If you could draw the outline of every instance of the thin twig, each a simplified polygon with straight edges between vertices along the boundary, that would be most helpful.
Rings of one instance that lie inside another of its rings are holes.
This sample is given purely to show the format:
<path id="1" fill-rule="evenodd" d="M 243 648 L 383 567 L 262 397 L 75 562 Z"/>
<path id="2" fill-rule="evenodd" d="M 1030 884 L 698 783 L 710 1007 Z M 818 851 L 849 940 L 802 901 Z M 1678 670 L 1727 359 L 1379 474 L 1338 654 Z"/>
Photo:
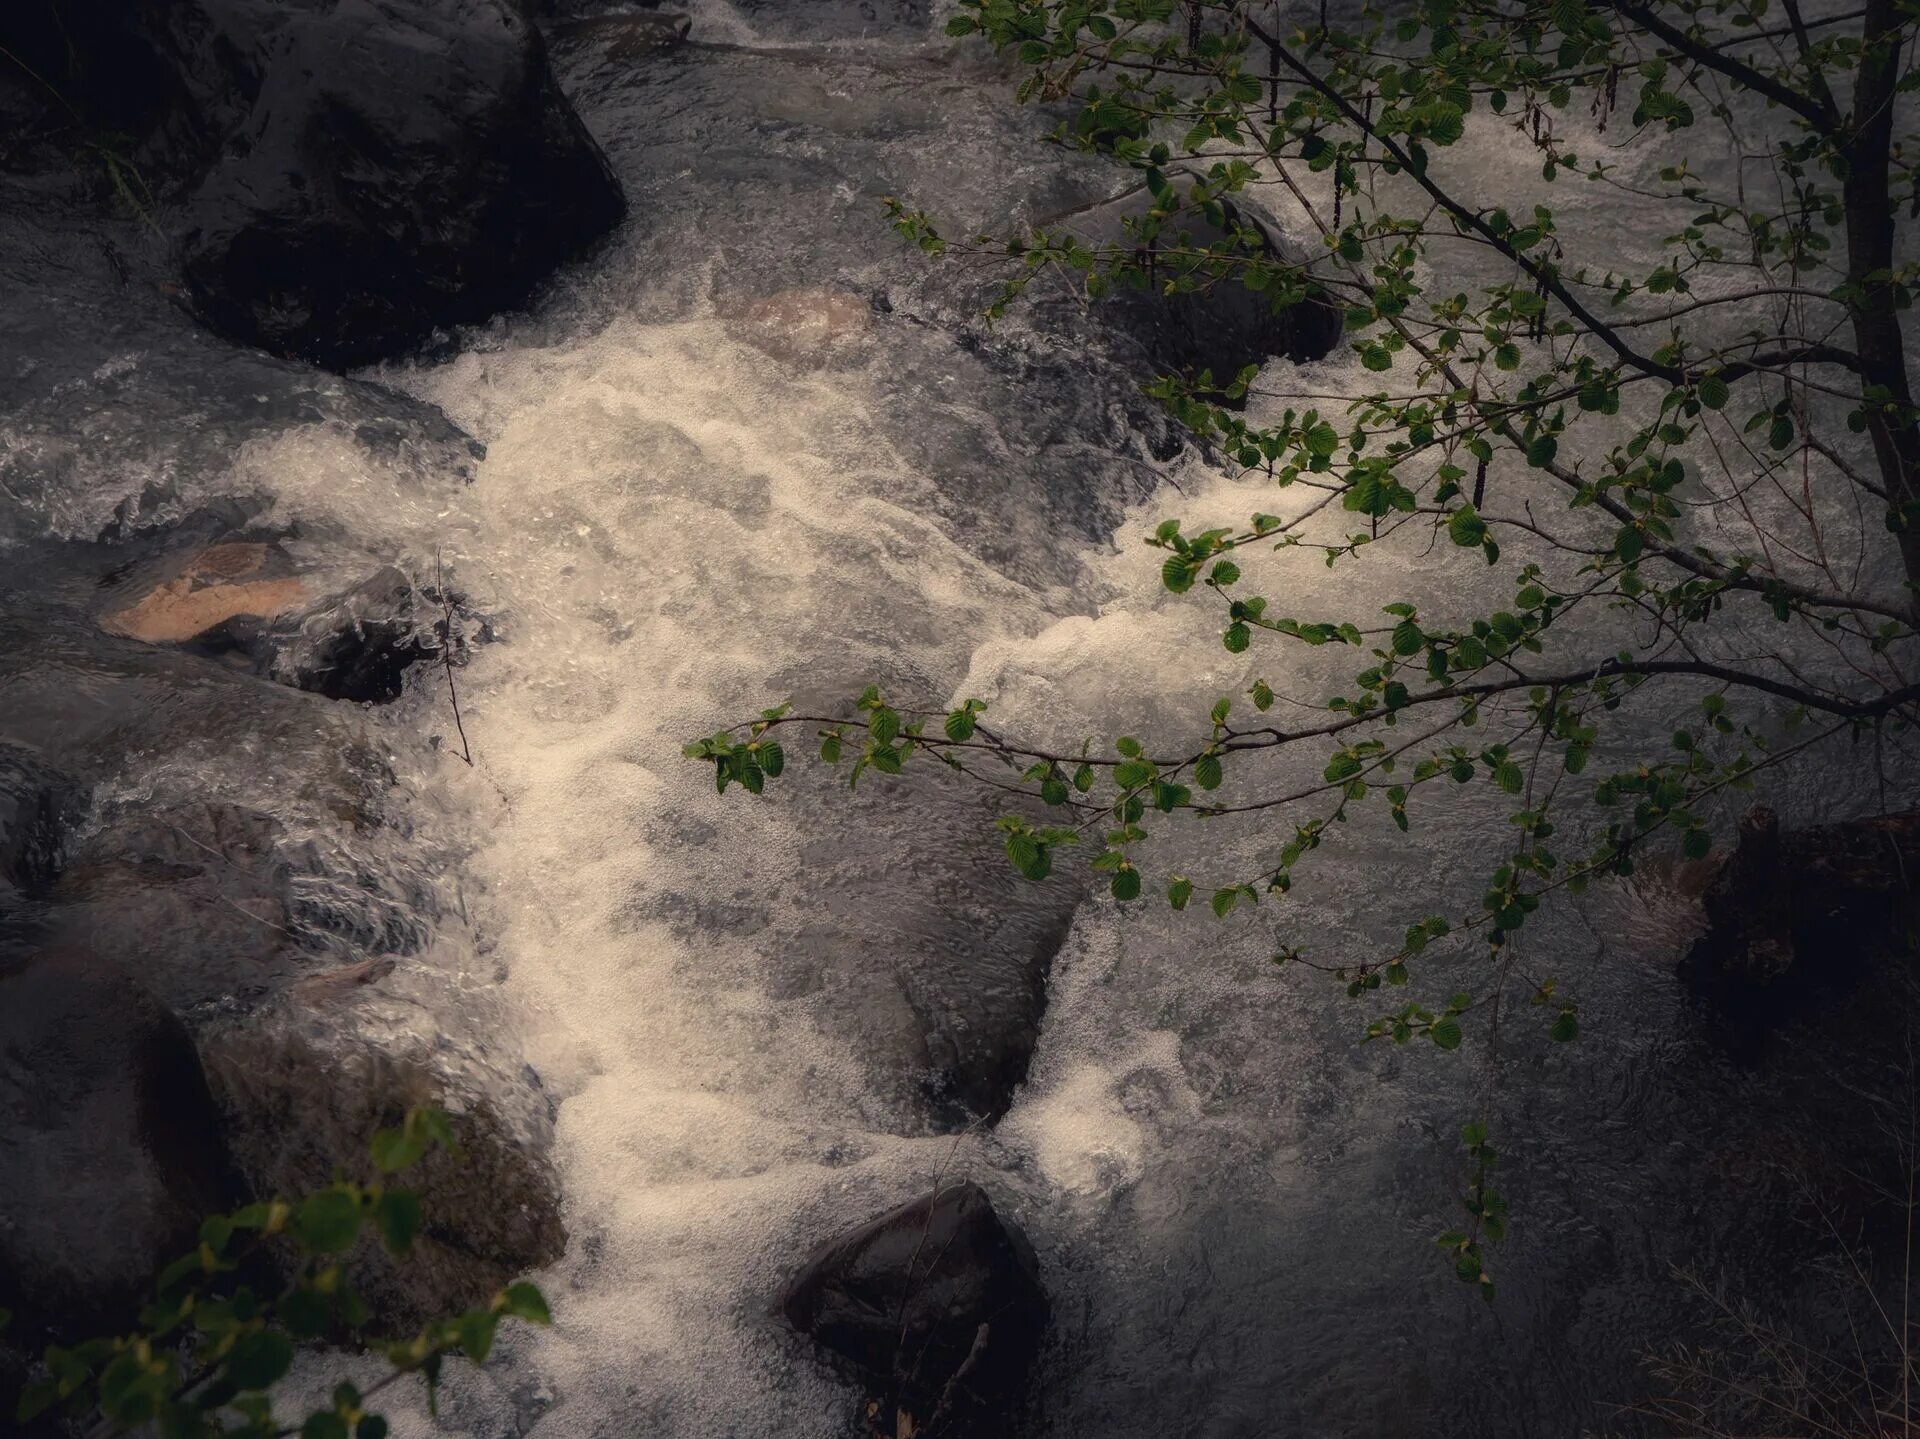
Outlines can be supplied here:
<path id="1" fill-rule="evenodd" d="M 471 768 L 474 764 L 460 712 L 451 656 L 454 615 L 453 607 L 444 583 L 440 547 L 436 544 L 436 586 L 445 616 L 442 644 L 443 666 L 445 670 L 454 720 L 462 745 L 462 757 Z"/>

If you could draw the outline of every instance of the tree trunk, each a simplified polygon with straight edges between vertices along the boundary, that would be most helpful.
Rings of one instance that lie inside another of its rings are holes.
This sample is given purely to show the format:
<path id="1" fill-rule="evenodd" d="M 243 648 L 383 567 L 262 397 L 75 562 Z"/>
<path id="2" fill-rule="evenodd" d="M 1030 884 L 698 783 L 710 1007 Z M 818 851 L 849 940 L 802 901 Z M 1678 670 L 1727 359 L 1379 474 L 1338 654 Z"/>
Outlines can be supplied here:
<path id="1" fill-rule="evenodd" d="M 1850 294 L 1848 303 L 1865 387 L 1882 387 L 1891 399 L 1891 414 L 1870 406 L 1868 426 L 1906 572 L 1910 605 L 1920 610 L 1920 421 L 1916 421 L 1900 323 L 1889 275 L 1894 263 L 1894 213 L 1890 187 L 1891 153 L 1902 19 L 1899 0 L 1869 0 L 1864 13 L 1863 40 L 1845 149 L 1847 171 L 1843 188 Z"/>

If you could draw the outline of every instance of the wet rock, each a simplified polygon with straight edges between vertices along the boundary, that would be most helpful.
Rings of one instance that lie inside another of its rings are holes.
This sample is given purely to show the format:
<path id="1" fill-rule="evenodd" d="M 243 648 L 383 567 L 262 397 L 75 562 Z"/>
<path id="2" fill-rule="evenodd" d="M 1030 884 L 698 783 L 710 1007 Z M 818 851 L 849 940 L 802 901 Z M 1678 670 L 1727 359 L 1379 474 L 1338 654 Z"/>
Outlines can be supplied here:
<path id="1" fill-rule="evenodd" d="M 691 33 L 691 18 L 683 13 L 649 8 L 636 11 L 630 5 L 593 3 L 589 0 L 533 0 L 532 13 L 558 38 L 563 36 L 569 41 L 593 44 L 607 62 L 635 62 L 686 43 Z"/>
<path id="2" fill-rule="evenodd" d="M 22 1316 L 18 1323 L 72 1338 L 109 1330 L 127 1321 L 159 1267 L 190 1247 L 201 1217 L 233 1199 L 218 1115 L 193 1045 L 182 1025 L 125 968 L 67 951 L 42 954 L 0 976 L 0 1302 Z"/>
<path id="3" fill-rule="evenodd" d="M 1116 289 L 1101 301 L 1094 312 L 1140 347 L 1148 364 L 1158 372 L 1209 373 L 1223 387 L 1248 365 L 1260 365 L 1277 356 L 1302 361 L 1324 357 L 1340 342 L 1344 321 L 1340 311 L 1324 299 L 1312 299 L 1278 310 L 1270 298 L 1229 279 L 1206 283 L 1203 287 L 1168 295 L 1156 289 Z M 1041 223 L 1040 229 L 1065 228 L 1089 243 L 1133 245 L 1144 260 L 1156 249 L 1218 244 L 1229 237 L 1229 229 L 1196 213 L 1181 215 L 1149 245 L 1127 229 L 1126 219 L 1145 212 L 1143 197 L 1128 195 Z M 1252 232 L 1254 250 L 1274 259 L 1294 260 L 1272 229 L 1250 213 L 1222 201 L 1223 218 L 1237 233 Z"/>
<path id="4" fill-rule="evenodd" d="M 216 329 L 236 339 L 343 368 L 410 348 L 440 326 L 474 321 L 523 300 L 537 281 L 619 220 L 625 205 L 608 165 L 554 83 L 537 29 L 507 0 L 347 0 L 323 12 L 300 12 L 275 36 L 264 58 L 259 96 L 236 150 L 221 161 L 189 200 L 183 272 L 199 313 Z"/>
<path id="5" fill-rule="evenodd" d="M 243 113 L 246 78 L 233 51 L 223 58 L 200 39 L 212 25 L 245 32 L 249 14 L 263 22 L 269 0 L 184 0 L 166 5 L 125 5 L 112 0 L 19 0 L 0 11 L 0 40 L 43 85 L 32 87 L 43 118 L 83 116 L 88 125 L 112 135 L 127 148 L 116 155 L 149 192 L 196 174 L 217 151 L 221 129 L 237 123 Z"/>
<path id="6" fill-rule="evenodd" d="M 184 236 L 180 254 L 187 289 L 202 319 L 228 337 L 342 368 L 412 348 L 439 327 L 474 321 L 522 301 L 541 278 L 620 220 L 625 202 L 606 162 L 553 81 L 540 33 L 512 0 L 349 0 L 319 8 L 255 0 L 187 0 L 132 7 L 107 0 L 25 0 L 0 18 L 0 42 L 49 77 L 65 106 L 127 139 L 113 188 L 132 192 Z"/>
<path id="7" fill-rule="evenodd" d="M 338 996 L 317 996 L 309 990 L 269 1013 L 207 1027 L 200 1036 L 209 1082 L 218 1103 L 237 1171 L 254 1194 L 300 1194 L 330 1183 L 337 1168 L 364 1175 L 367 1139 L 376 1129 L 398 1124 L 409 1107 L 426 1104 L 450 1110 L 461 1154 L 435 1152 L 407 1171 L 405 1183 L 422 1201 L 427 1229 L 404 1265 L 394 1265 L 368 1240 L 349 1258 L 354 1280 L 383 1330 L 406 1332 L 431 1319 L 484 1301 L 507 1282 L 557 1260 L 567 1244 L 544 1114 L 510 1100 L 525 1089 L 482 1074 L 465 1083 L 423 1058 L 397 1053 L 358 1033 L 337 1008 Z"/>
<path id="8" fill-rule="evenodd" d="M 80 788 L 25 747 L 0 741 L 0 923 L 27 902 L 44 898 L 57 873 L 65 832 L 82 806 Z"/>
<path id="9" fill-rule="evenodd" d="M 172 563 L 134 589 L 134 597 L 104 614 L 99 623 L 108 633 L 151 644 L 177 644 L 250 670 L 290 687 L 349 701 L 380 703 L 399 698 L 409 666 L 439 651 L 422 598 L 404 572 L 389 565 L 340 591 L 317 599 L 318 578 L 293 572 L 285 554 L 269 542 L 227 540 Z"/>
<path id="10" fill-rule="evenodd" d="M 1019 1229 L 1001 1220 L 984 1190 L 970 1182 L 949 1186 L 886 1213 L 818 1249 L 778 1295 L 778 1310 L 793 1327 L 844 1360 L 871 1386 L 873 1433 L 901 1439 L 914 1435 L 1004 1434 L 1007 1415 L 1019 1402 L 1025 1374 L 1046 1322 L 1047 1302 L 1031 1249 Z"/>
<path id="11" fill-rule="evenodd" d="M 145 987 L 176 1013 L 256 1002 L 301 971 L 301 961 L 294 935 L 294 875 L 280 848 L 284 830 L 277 820 L 238 805 L 209 801 L 168 806 L 148 805 L 112 810 L 67 843 L 71 852 L 51 889 L 43 925 L 50 944 L 77 946 L 140 975 Z"/>
<path id="12" fill-rule="evenodd" d="M 853 809 L 853 823 L 808 835 L 801 858 L 816 897 L 804 927 L 781 945 L 797 962 L 815 962 L 830 980 L 808 1002 L 868 1063 L 876 1090 L 895 1095 L 907 1126 L 955 1130 L 1003 1116 L 1027 1075 L 1045 1013 L 1048 974 L 1085 890 L 1070 875 L 1036 886 L 1011 868 L 993 837 L 998 794 L 968 787 L 955 777 L 933 771 L 896 778 L 884 794 L 863 789 L 842 801 Z"/>
<path id="13" fill-rule="evenodd" d="M 1876 954 L 1898 941 L 1920 911 L 1920 811 L 1792 830 L 1783 829 L 1773 811 L 1758 806 L 1741 818 L 1736 845 L 1700 896 L 1707 929 L 1687 955 L 1682 968 L 1697 985 L 1729 995 L 1830 984 L 1855 973 Z"/>
<path id="14" fill-rule="evenodd" d="M 438 653 L 437 646 L 425 637 L 419 597 L 410 579 L 400 570 L 389 566 L 306 612 L 292 626 L 267 626 L 254 634 L 250 647 L 262 671 L 281 683 L 336 699 L 373 703 L 390 702 L 401 695 L 406 671 L 419 660 Z"/>
<path id="15" fill-rule="evenodd" d="M 268 573 L 270 547 L 261 542 L 228 542 L 210 546 L 187 559 L 170 578 L 164 578 L 126 605 L 109 611 L 101 618 L 101 626 L 109 633 L 149 643 L 176 643 L 191 640 L 236 617 L 270 618 L 297 608 L 313 597 L 306 583 L 297 575 Z"/>

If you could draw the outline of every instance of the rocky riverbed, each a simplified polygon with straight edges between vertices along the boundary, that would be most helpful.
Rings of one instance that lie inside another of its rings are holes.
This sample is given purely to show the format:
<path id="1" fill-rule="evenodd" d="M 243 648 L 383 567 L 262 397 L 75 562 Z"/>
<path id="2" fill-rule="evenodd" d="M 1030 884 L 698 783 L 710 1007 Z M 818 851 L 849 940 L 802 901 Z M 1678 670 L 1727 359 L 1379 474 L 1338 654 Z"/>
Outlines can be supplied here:
<path id="1" fill-rule="evenodd" d="M 1063 291 L 987 326 L 988 280 L 907 253 L 883 223 L 882 196 L 913 196 L 964 230 L 1065 216 L 1111 225 L 1121 186 L 1095 163 L 1033 143 L 1041 122 L 917 0 L 628 7 L 476 0 L 206 1 L 130 9 L 104 3 L 19 8 L 0 27 L 19 64 L 0 79 L 0 798 L 0 1297 L 32 1337 L 110 1325 L 208 1207 L 318 1183 L 413 1102 L 452 1109 L 467 1157 L 423 1174 L 431 1241 L 405 1270 L 362 1258 L 383 1322 L 399 1323 L 537 1271 L 559 1318 L 400 1423 L 491 1436 L 905 1433 L 929 1420 L 1035 1435 L 1533 1435 L 1603 1428 L 1648 1388 L 1643 1356 L 1712 1320 L 1679 1265 L 1756 1304 L 1825 1315 L 1815 1214 L 1877 1235 L 1904 1064 L 1905 972 L 1874 952 L 1759 1023 L 1675 977 L 1700 927 L 1705 879 L 1670 867 L 1551 916 L 1531 944 L 1579 976 L 1589 1035 L 1569 1049 L 1519 1037 L 1492 1067 L 1362 1047 L 1345 997 L 1272 968 L 1269 922 L 1122 912 L 1068 874 L 1034 887 L 1008 869 L 991 828 L 1001 797 L 931 774 L 857 791 L 796 764 L 779 803 L 722 800 L 679 743 L 781 699 L 834 704 L 873 682 L 932 704 L 980 693 L 1011 723 L 1068 719 L 1169 734 L 1248 676 L 1160 586 L 1137 536 L 1165 513 L 1235 514 L 1255 502 L 1139 391 L 1156 366 L 1260 359 L 1304 392 L 1362 383 L 1324 315 L 1273 322 L 1243 295 L 1089 310 Z M 1492 842 L 1504 817 L 1463 812 L 1442 837 L 1358 829 L 1303 901 L 1303 938 L 1344 953 L 1379 938 L 1379 892 L 1409 873 L 1458 889 L 1446 860 Z M 1510 1146 L 1516 1230 L 1489 1310 L 1432 1259 L 1458 1184 L 1457 1124 L 1489 1102 Z M 1791 830 L 1883 806 L 1874 778 L 1839 760 L 1769 794 Z M 1485 583 L 1444 556 L 1416 556 L 1371 584 L 1436 591 Z M 1184 840 L 1196 857 L 1257 853 L 1259 833 Z M 1798 935 L 1801 965 L 1822 966 L 1818 926 Z"/>

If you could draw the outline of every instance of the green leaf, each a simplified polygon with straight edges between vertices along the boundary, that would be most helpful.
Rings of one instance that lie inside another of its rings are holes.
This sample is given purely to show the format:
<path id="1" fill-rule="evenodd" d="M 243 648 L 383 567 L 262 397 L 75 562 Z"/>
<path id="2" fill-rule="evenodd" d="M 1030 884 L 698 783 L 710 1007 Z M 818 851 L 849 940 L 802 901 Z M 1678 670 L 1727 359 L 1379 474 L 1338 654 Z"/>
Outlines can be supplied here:
<path id="1" fill-rule="evenodd" d="M 1195 765 L 1195 780 L 1202 789 L 1210 791 L 1218 788 L 1223 779 L 1223 768 L 1221 760 L 1217 756 L 1208 755 L 1201 758 Z"/>
<path id="2" fill-rule="evenodd" d="M 951 711 L 946 717 L 943 726 L 944 732 L 949 739 L 957 743 L 971 739 L 975 731 L 975 723 L 972 713 L 965 709 Z"/>
<path id="3" fill-rule="evenodd" d="M 62 1397 L 59 1384 L 51 1380 L 42 1380 L 29 1383 L 22 1388 L 15 1409 L 15 1421 L 22 1424 L 29 1423 L 59 1403 Z"/>
<path id="4" fill-rule="evenodd" d="M 1465 548 L 1475 547 L 1482 543 L 1486 535 L 1486 525 L 1474 507 L 1468 504 L 1450 514 L 1447 526 L 1449 537 L 1455 545 Z"/>
<path id="5" fill-rule="evenodd" d="M 294 1337 L 303 1339 L 319 1337 L 332 1326 L 334 1305 L 330 1297 L 302 1284 L 282 1296 L 277 1307 L 277 1316 Z"/>
<path id="6" fill-rule="evenodd" d="M 376 1168 L 383 1174 L 397 1173 L 409 1167 L 423 1157 L 428 1145 L 428 1138 L 422 1126 L 410 1124 L 401 1129 L 383 1129 L 376 1132 L 370 1144 L 371 1158 Z"/>
<path id="7" fill-rule="evenodd" d="M 1711 410 L 1718 410 L 1724 407 L 1730 397 L 1730 389 L 1726 382 L 1717 375 L 1710 375 L 1701 380 L 1696 388 L 1696 393 L 1702 405 Z"/>
<path id="8" fill-rule="evenodd" d="M 422 1227 L 422 1213 L 420 1203 L 416 1196 L 404 1191 L 387 1191 L 381 1195 L 374 1208 L 374 1223 L 383 1245 L 395 1257 L 406 1257 L 411 1251 L 412 1245 Z"/>
<path id="9" fill-rule="evenodd" d="M 1434 1024 L 1430 1031 L 1430 1036 L 1435 1045 L 1443 1050 L 1450 1051 L 1457 1050 L 1462 1042 L 1462 1030 L 1458 1023 L 1451 1019 L 1442 1019 Z"/>
<path id="10" fill-rule="evenodd" d="M 1556 1017 L 1551 1029 L 1551 1038 L 1557 1042 L 1570 1042 L 1577 1037 L 1579 1028 L 1576 1014 L 1572 1006 L 1562 1009 Z"/>
<path id="11" fill-rule="evenodd" d="M 267 1389 L 284 1377 L 290 1368 L 294 1357 L 293 1345 L 286 1335 L 273 1330 L 256 1330 L 242 1337 L 228 1356 L 224 1376 L 241 1391 L 254 1391 Z"/>
<path id="12" fill-rule="evenodd" d="M 1109 887 L 1115 899 L 1122 901 L 1130 901 L 1137 898 L 1141 891 L 1141 879 L 1138 871 L 1130 867 L 1116 872 Z"/>
<path id="13" fill-rule="evenodd" d="M 1193 885 L 1191 880 L 1183 876 L 1176 876 L 1169 884 L 1168 899 L 1172 908 L 1177 911 L 1185 909 L 1192 895 Z"/>
<path id="14" fill-rule="evenodd" d="M 540 1289 L 530 1282 L 520 1281 L 508 1286 L 504 1294 L 504 1312 L 525 1322 L 540 1325 L 548 1325 L 552 1322 L 550 1310 Z"/>
<path id="15" fill-rule="evenodd" d="M 1223 918 L 1234 909 L 1240 897 L 1239 889 L 1236 887 L 1217 890 L 1210 899 L 1210 906 L 1216 917 Z"/>
<path id="16" fill-rule="evenodd" d="M 454 1325 L 461 1350 L 476 1364 L 483 1364 L 490 1353 L 497 1327 L 498 1316 L 488 1311 L 474 1310 L 460 1317 Z"/>
<path id="17" fill-rule="evenodd" d="M 759 745 L 758 756 L 759 766 L 767 777 L 778 777 L 784 769 L 784 751 L 779 743 L 769 740 L 762 740 Z"/>
<path id="18" fill-rule="evenodd" d="M 1245 623 L 1235 621 L 1223 634 L 1222 641 L 1227 651 L 1238 654 L 1246 651 L 1250 644 L 1250 629 Z"/>
<path id="19" fill-rule="evenodd" d="M 890 746 L 900 731 L 900 719 L 896 712 L 884 705 L 872 710 L 868 723 L 870 731 L 875 741 L 882 746 Z"/>
<path id="20" fill-rule="evenodd" d="M 345 1419 L 336 1411 L 329 1410 L 312 1413 L 302 1426 L 300 1432 L 301 1439 L 348 1439 L 348 1429 Z"/>
<path id="21" fill-rule="evenodd" d="M 355 1439 L 387 1439 L 389 1428 L 387 1421 L 380 1415 L 369 1414 L 360 1419 L 355 1430 Z"/>
<path id="22" fill-rule="evenodd" d="M 296 1238 L 311 1251 L 322 1254 L 339 1252 L 350 1248 L 357 1239 L 362 1217 L 362 1208 L 357 1195 L 338 1186 L 312 1194 L 301 1203 L 294 1217 L 293 1232 Z"/>

